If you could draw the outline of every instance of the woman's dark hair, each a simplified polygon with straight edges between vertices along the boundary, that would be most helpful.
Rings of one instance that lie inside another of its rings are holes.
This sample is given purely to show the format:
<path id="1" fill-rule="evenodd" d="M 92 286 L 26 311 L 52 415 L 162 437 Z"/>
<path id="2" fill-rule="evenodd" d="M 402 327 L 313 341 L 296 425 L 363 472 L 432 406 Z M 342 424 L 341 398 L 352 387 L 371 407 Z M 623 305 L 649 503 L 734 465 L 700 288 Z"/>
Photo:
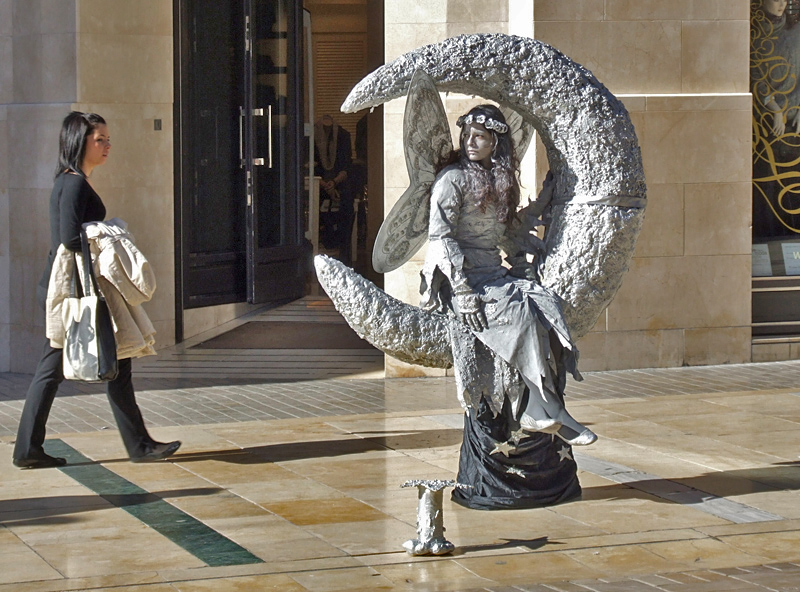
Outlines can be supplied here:
<path id="1" fill-rule="evenodd" d="M 491 156 L 491 168 L 487 169 L 480 163 L 470 161 L 467 155 L 465 141 L 468 124 L 462 128 L 459 140 L 459 165 L 467 174 L 470 192 L 475 196 L 477 205 L 484 211 L 489 204 L 495 204 L 498 221 L 507 224 L 514 218 L 520 197 L 519 165 L 509 132 L 501 133 L 488 129 L 494 139 L 495 147 Z M 499 108 L 490 104 L 482 104 L 471 109 L 466 115 L 481 116 L 505 124 L 506 120 Z"/>
<path id="2" fill-rule="evenodd" d="M 73 172 L 81 176 L 86 177 L 81 167 L 85 155 L 86 139 L 100 125 L 106 124 L 105 120 L 99 115 L 95 113 L 85 113 L 74 111 L 68 114 L 63 121 L 59 139 L 59 154 L 58 161 L 55 171 L 55 177 L 67 171 Z"/>

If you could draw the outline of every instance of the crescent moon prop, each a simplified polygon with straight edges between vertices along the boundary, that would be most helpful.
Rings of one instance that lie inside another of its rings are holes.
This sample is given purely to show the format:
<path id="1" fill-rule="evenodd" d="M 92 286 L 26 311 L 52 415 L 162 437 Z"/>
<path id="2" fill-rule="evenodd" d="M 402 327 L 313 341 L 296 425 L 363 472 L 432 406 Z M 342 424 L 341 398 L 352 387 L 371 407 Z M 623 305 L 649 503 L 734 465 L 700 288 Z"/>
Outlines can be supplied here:
<path id="1" fill-rule="evenodd" d="M 371 73 L 355 86 L 340 109 L 352 113 L 405 95 L 416 70 L 425 70 L 441 90 L 481 96 L 517 113 L 540 134 L 557 185 L 553 201 L 553 220 L 546 237 L 542 284 L 556 292 L 563 299 L 565 319 L 575 340 L 588 332 L 616 293 L 627 270 L 644 217 L 646 188 L 639 144 L 626 108 L 589 71 L 550 46 L 534 39 L 498 34 L 462 35 L 409 52 Z"/>

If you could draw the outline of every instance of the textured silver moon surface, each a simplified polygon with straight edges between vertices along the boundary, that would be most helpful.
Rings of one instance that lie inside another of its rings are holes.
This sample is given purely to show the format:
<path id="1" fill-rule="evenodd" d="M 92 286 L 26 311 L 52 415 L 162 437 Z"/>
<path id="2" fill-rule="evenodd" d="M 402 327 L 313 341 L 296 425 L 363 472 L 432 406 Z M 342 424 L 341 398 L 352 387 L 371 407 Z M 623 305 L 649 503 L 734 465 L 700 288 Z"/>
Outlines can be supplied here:
<path id="1" fill-rule="evenodd" d="M 495 34 L 475 34 L 456 37 L 411 51 L 369 74 L 351 90 L 341 109 L 348 113 L 375 106 L 405 95 L 415 70 L 424 69 L 436 82 L 438 90 L 481 96 L 520 114 L 540 134 L 556 183 L 552 224 L 547 234 L 542 283 L 563 298 L 565 318 L 575 340 L 586 334 L 615 295 L 628 268 L 643 221 L 646 190 L 640 147 L 626 108 L 589 71 L 549 45 L 530 38 Z"/>
<path id="2" fill-rule="evenodd" d="M 443 315 L 430 314 L 415 306 L 409 305 L 390 296 L 342 263 L 325 255 L 317 255 L 314 260 L 318 280 L 332 300 L 335 306 L 357 334 L 385 353 L 407 363 L 447 369 L 453 365 L 450 331 L 466 331 L 458 322 Z"/>

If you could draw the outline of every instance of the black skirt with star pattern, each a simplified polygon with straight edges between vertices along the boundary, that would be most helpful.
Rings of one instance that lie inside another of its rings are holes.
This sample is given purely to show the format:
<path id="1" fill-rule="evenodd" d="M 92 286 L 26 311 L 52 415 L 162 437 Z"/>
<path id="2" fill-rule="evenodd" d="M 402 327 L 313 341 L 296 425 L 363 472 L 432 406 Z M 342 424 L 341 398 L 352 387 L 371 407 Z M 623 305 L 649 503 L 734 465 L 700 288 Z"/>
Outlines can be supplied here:
<path id="1" fill-rule="evenodd" d="M 477 409 L 472 409 L 466 414 L 457 481 L 470 487 L 455 489 L 452 493 L 453 501 L 469 508 L 486 510 L 531 508 L 554 505 L 579 498 L 582 491 L 577 476 L 577 466 L 570 446 L 555 435 L 520 431 L 507 399 L 502 411 L 495 417 L 484 398 Z"/>

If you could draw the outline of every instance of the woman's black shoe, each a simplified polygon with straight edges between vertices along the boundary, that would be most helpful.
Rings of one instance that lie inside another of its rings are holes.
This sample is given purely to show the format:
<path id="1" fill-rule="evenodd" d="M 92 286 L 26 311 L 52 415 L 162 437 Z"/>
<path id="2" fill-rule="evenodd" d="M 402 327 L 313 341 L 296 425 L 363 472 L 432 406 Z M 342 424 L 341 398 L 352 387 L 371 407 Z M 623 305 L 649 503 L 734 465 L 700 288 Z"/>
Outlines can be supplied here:
<path id="1" fill-rule="evenodd" d="M 27 469 L 47 468 L 64 466 L 68 463 L 65 458 L 59 457 L 53 457 L 44 453 L 42 455 L 34 458 L 22 459 L 13 459 L 13 464 L 17 467 Z"/>
<path id="2" fill-rule="evenodd" d="M 166 459 L 177 451 L 181 445 L 181 441 L 174 441 L 167 443 L 161 443 L 155 442 L 150 445 L 147 452 L 141 456 L 131 457 L 129 461 L 136 463 L 147 462 L 151 462 Z"/>

